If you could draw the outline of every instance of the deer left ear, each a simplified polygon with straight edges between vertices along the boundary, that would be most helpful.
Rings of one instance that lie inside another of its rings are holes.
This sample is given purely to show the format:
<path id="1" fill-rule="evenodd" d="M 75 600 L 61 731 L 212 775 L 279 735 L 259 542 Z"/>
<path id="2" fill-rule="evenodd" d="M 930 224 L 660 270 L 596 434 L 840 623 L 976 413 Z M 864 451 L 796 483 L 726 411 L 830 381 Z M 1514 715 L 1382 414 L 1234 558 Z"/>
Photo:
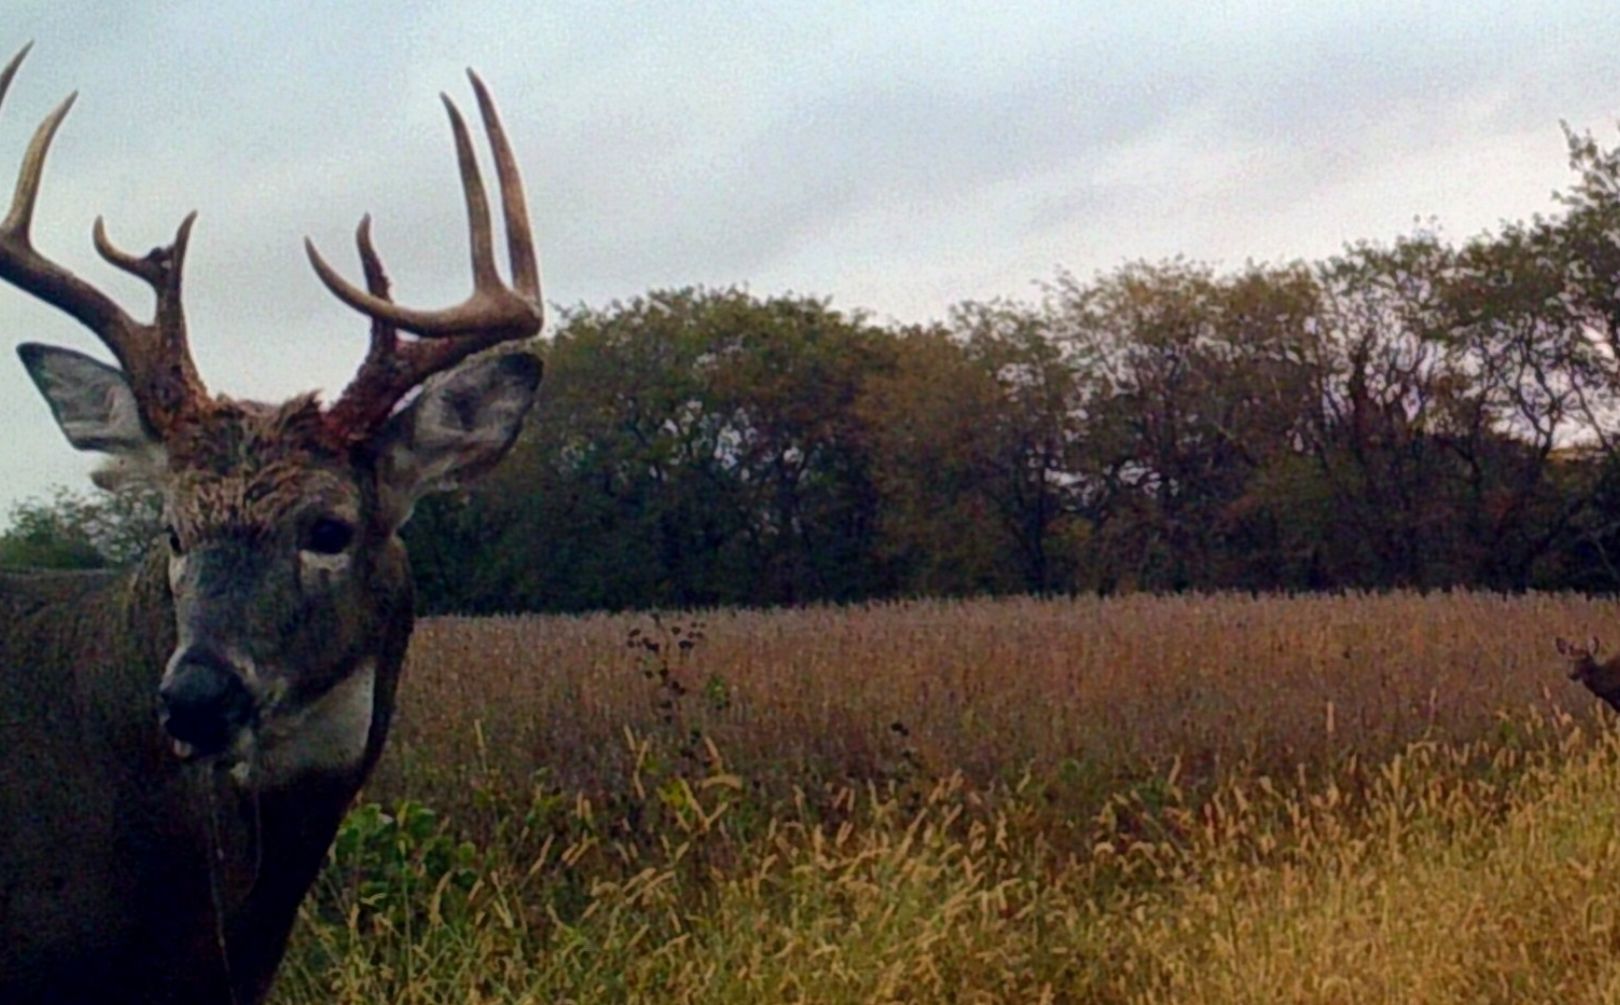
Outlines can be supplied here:
<path id="1" fill-rule="evenodd" d="M 533 402 L 541 376 L 541 362 L 529 352 L 515 352 L 472 361 L 427 384 L 412 402 L 389 419 L 375 441 L 379 482 L 385 514 L 396 528 L 406 523 L 417 500 L 430 493 L 451 490 L 470 484 L 493 467 L 510 449 Z"/>
<path id="2" fill-rule="evenodd" d="M 137 398 L 124 372 L 76 351 L 28 342 L 17 349 L 26 370 L 48 403 L 59 426 L 74 448 L 106 454 L 110 460 L 91 476 L 98 485 L 110 489 L 132 484 L 156 485 L 165 470 L 164 445 L 148 431 L 141 419 Z"/>

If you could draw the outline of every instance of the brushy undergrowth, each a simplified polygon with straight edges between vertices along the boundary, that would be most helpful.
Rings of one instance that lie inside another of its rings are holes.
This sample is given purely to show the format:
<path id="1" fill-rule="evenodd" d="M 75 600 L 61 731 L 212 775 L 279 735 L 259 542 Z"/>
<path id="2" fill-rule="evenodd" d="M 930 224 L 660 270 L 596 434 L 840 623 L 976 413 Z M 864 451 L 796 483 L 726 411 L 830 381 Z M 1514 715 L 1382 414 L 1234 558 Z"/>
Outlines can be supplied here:
<path id="1" fill-rule="evenodd" d="M 1135 760 L 1065 755 L 1057 746 L 989 770 L 965 770 L 915 754 L 913 727 L 898 719 L 884 724 L 891 750 L 862 771 L 794 759 L 813 744 L 785 729 L 777 762 L 761 747 L 733 759 L 714 729 L 751 690 L 722 664 L 700 662 L 717 631 L 712 617 L 687 647 L 666 623 L 629 625 L 619 640 L 646 706 L 638 713 L 628 692 L 614 749 L 590 752 L 602 773 L 583 779 L 538 761 L 520 778 L 474 715 L 459 762 L 415 756 L 346 821 L 328 867 L 306 908 L 276 995 L 277 1003 L 710 1002 L 1620 1002 L 1620 769 L 1620 738 L 1608 719 L 1556 710 L 1557 664 L 1543 658 L 1541 702 L 1449 720 L 1436 712 L 1401 738 L 1357 734 L 1354 720 L 1319 723 L 1334 738 L 1303 756 L 1232 742 L 1213 765 L 1204 746 Z M 1516 602 L 1461 597 L 1508 628 L 1505 650 L 1530 621 L 1501 615 Z M 1503 676 L 1484 625 L 1475 625 L 1475 673 Z M 1542 616 L 1541 643 L 1581 618 L 1534 597 Z M 1274 710 L 1321 700 L 1281 684 L 1267 700 Z M 1240 718 L 1183 726 L 1217 745 Z M 1029 706 L 1033 729 L 1076 710 Z M 878 661 L 828 673 L 881 675 Z M 968 745 L 977 726 L 967 719 L 954 743 Z M 1264 689 L 1204 678 L 1212 688 Z M 1274 620 L 1247 600 L 1234 609 Z M 1143 688 L 1165 679 L 1148 670 Z"/>

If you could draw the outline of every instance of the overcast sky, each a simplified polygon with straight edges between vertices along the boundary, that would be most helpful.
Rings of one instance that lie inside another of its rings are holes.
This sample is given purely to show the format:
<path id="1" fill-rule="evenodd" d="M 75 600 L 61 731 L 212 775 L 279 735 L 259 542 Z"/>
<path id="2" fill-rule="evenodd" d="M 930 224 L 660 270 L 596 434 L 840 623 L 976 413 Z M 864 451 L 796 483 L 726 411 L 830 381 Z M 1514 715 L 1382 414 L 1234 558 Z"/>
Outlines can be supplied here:
<path id="1" fill-rule="evenodd" d="M 1389 239 L 1430 218 L 1458 238 L 1545 210 L 1568 179 L 1559 120 L 1620 143 L 1620 22 L 1611 3 L 1119 3 L 773 2 L 731 3 L 414 2 L 266 3 L 6 0 L 0 50 L 36 43 L 0 114 L 0 175 L 12 172 L 38 119 L 72 89 L 81 95 L 51 154 L 35 225 L 36 245 L 146 314 L 150 295 L 96 259 L 88 235 L 99 212 L 116 242 L 138 252 L 167 241 L 187 210 L 201 211 L 185 275 L 194 354 L 211 387 L 242 397 L 277 398 L 314 386 L 336 392 L 362 353 L 366 324 L 322 291 L 302 257 L 306 233 L 355 274 L 349 235 L 367 210 L 400 300 L 429 307 L 460 300 L 469 284 L 454 160 L 437 92 L 471 102 L 461 69 L 478 67 L 500 104 L 528 182 L 550 302 L 599 305 L 661 286 L 745 284 L 759 294 L 787 291 L 831 296 L 836 305 L 907 321 L 941 317 L 956 300 L 1035 295 L 1035 281 L 1180 254 L 1224 266 L 1330 255 L 1352 239 Z M 83 487 L 91 461 L 68 447 L 10 353 L 0 357 L 0 405 L 10 450 L 0 461 L 0 506 L 62 484 Z M 89 333 L 16 291 L 0 288 L 0 328 L 9 345 L 33 339 L 96 350 Z"/>

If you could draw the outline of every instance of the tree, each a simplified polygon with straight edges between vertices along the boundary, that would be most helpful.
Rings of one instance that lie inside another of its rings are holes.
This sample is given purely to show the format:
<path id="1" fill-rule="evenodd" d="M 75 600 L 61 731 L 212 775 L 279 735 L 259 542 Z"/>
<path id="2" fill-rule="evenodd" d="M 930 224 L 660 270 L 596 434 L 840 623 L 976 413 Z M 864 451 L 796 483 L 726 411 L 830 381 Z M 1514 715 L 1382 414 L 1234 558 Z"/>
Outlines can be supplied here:
<path id="1" fill-rule="evenodd" d="M 1090 480 L 1107 490 L 1095 493 L 1111 519 L 1096 558 L 1118 582 L 1152 588 L 1247 585 L 1250 573 L 1229 560 L 1235 551 L 1254 546 L 1255 500 L 1247 495 L 1253 473 L 1296 448 L 1300 418 L 1311 391 L 1305 345 L 1318 291 L 1303 268 L 1251 269 L 1234 277 L 1219 277 L 1206 267 L 1175 261 L 1158 265 L 1132 264 L 1086 285 L 1065 274 L 1055 286 L 1057 334 L 1098 381 L 1086 413 Z"/>
<path id="2" fill-rule="evenodd" d="M 423 596 L 429 604 L 477 610 L 538 606 L 573 610 L 631 606 L 691 606 L 854 599 L 882 591 L 887 581 L 876 559 L 876 494 L 865 452 L 866 434 L 853 410 L 863 379 L 886 368 L 893 343 L 886 334 L 813 298 L 778 297 L 762 300 L 739 290 L 662 291 L 597 310 L 569 310 L 545 353 L 547 376 L 535 414 L 512 458 L 480 493 L 441 505 L 412 534 L 451 537 L 454 548 L 424 548 L 445 575 L 428 574 L 430 582 L 473 584 L 454 597 Z"/>
<path id="3" fill-rule="evenodd" d="M 1024 475 L 1028 458 L 1006 442 L 1007 422 L 996 419 L 1005 399 L 995 370 L 970 357 L 959 338 L 944 326 L 918 326 L 896 333 L 894 367 L 868 377 L 856 408 L 868 436 L 876 492 L 879 560 L 893 571 L 897 588 L 906 594 L 949 595 L 1014 592 L 1028 587 L 1030 569 L 1019 561 L 1018 529 L 1028 526 L 1016 509 L 1017 490 L 1005 482 Z M 1043 524 L 1037 528 L 1043 538 L 1049 528 Z"/>
<path id="4" fill-rule="evenodd" d="M 19 568 L 95 568 L 130 565 L 139 559 L 161 534 L 161 505 L 153 495 L 145 493 L 115 493 L 99 490 L 89 496 L 58 488 L 49 501 L 31 499 L 14 505 L 9 514 L 9 527 L 0 537 L 0 566 Z"/>

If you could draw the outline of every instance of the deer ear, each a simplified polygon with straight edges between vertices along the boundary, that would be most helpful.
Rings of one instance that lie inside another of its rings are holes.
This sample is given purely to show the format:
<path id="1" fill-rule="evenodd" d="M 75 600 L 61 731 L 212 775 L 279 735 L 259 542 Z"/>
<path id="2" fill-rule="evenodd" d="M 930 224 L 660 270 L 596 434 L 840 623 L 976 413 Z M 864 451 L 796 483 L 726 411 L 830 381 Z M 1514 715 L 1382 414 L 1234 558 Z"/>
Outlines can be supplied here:
<path id="1" fill-rule="evenodd" d="M 530 353 L 516 352 L 475 360 L 429 382 L 406 407 L 390 418 L 374 442 L 384 512 L 395 528 L 406 523 L 417 500 L 433 492 L 452 490 L 471 483 L 494 466 L 510 449 L 532 404 L 541 376 L 541 362 Z"/>
<path id="2" fill-rule="evenodd" d="M 19 346 L 18 353 L 27 371 L 47 401 L 61 430 L 74 448 L 108 454 L 112 461 L 91 477 L 108 489 L 136 481 L 155 481 L 165 469 L 165 451 L 161 441 L 149 433 L 141 419 L 136 397 L 124 373 L 81 353 L 56 347 L 30 343 Z"/>

